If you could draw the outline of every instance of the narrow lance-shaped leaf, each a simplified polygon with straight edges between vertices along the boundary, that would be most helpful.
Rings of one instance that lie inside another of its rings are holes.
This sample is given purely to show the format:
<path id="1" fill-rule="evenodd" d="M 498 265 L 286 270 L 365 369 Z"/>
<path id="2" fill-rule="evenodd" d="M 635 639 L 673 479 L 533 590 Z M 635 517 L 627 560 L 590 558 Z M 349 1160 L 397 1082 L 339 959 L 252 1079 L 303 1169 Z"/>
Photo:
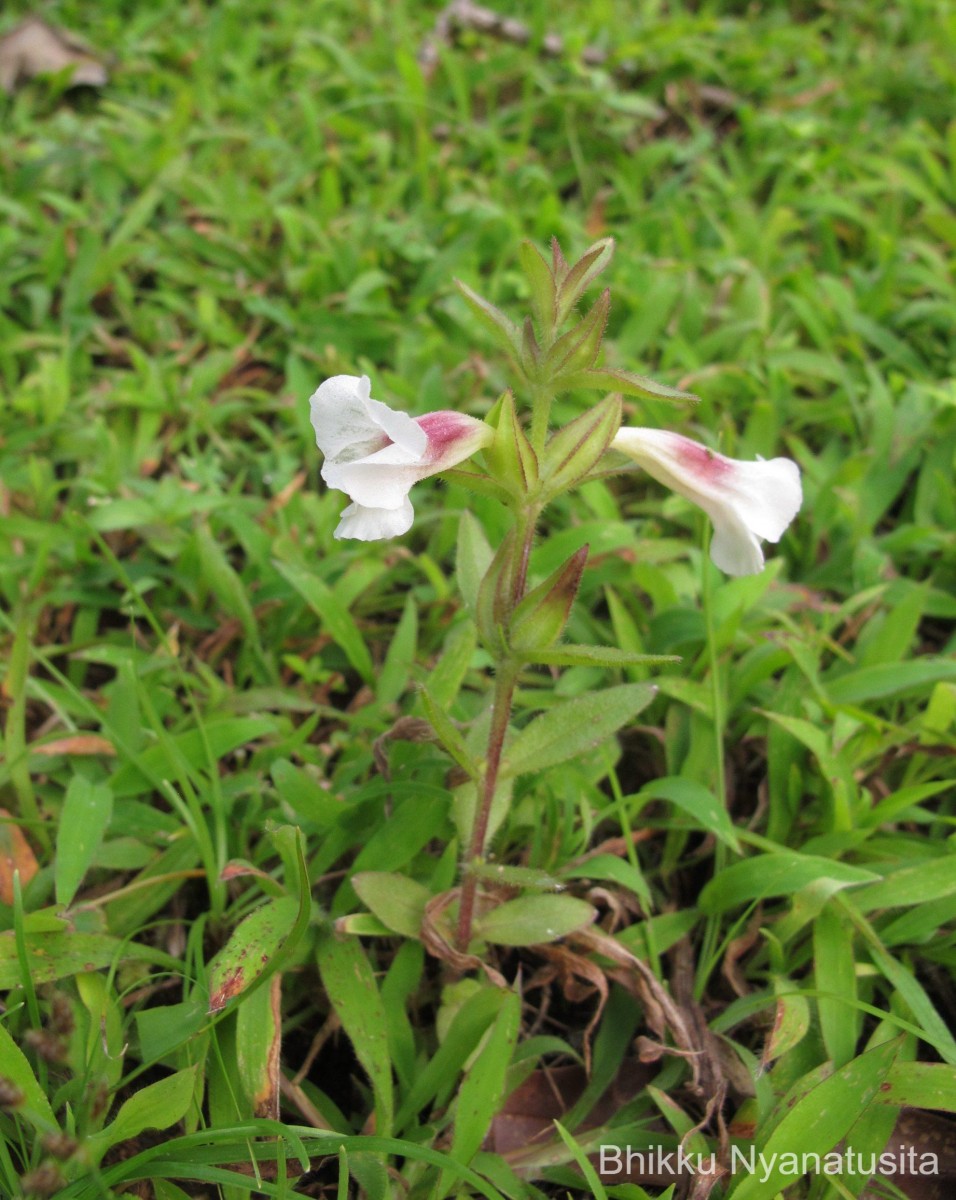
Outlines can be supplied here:
<path id="1" fill-rule="evenodd" d="M 479 317 L 482 322 L 511 353 L 518 353 L 521 345 L 521 334 L 517 325 L 495 306 L 475 292 L 462 281 L 455 278 L 455 285 L 473 312 Z"/>
<path id="2" fill-rule="evenodd" d="M 56 899 L 58 903 L 67 906 L 71 904 L 99 848 L 112 814 L 113 796 L 109 787 L 103 784 L 95 784 L 81 776 L 74 776 L 67 789 L 60 817 L 58 843 L 54 869 Z"/>
<path id="3" fill-rule="evenodd" d="M 614 241 L 610 237 L 594 243 L 568 271 L 565 277 L 560 281 L 556 310 L 556 327 L 560 326 L 579 301 L 589 285 L 609 264 L 614 252 Z"/>
<path id="4" fill-rule="evenodd" d="M 769 1164 L 769 1169 L 742 1176 L 733 1190 L 734 1200 L 772 1200 L 794 1177 L 786 1174 L 786 1165 L 789 1157 L 798 1161 L 807 1151 L 823 1155 L 833 1149 L 869 1104 L 874 1103 L 900 1049 L 897 1041 L 880 1044 L 804 1092 L 799 1084 L 781 1101 L 775 1114 L 779 1119 L 759 1149 L 762 1162 Z"/>
<path id="5" fill-rule="evenodd" d="M 358 941 L 353 938 L 342 938 L 329 932 L 323 937 L 318 946 L 318 963 L 321 977 L 330 1001 L 372 1085 L 375 1099 L 375 1126 L 378 1133 L 387 1137 L 390 1133 L 394 1114 L 394 1092 L 387 1034 L 387 1017 L 371 965 Z"/>
<path id="6" fill-rule="evenodd" d="M 693 393 L 685 392 L 624 369 L 590 368 L 561 375 L 556 382 L 561 391 L 594 389 L 608 391 L 613 390 L 625 395 L 675 402 L 698 403 L 700 398 Z"/>
<path id="7" fill-rule="evenodd" d="M 550 648 L 538 650 L 527 654 L 528 661 L 548 665 L 566 666 L 589 665 L 621 668 L 640 665 L 662 665 L 680 662 L 679 656 L 647 655 L 613 647 L 573 644 L 564 644 Z"/>
<path id="8" fill-rule="evenodd" d="M 479 589 L 493 559 L 493 552 L 478 521 L 466 510 L 462 514 L 459 524 L 456 557 L 456 579 L 466 607 L 473 616 L 476 612 Z"/>
<path id="9" fill-rule="evenodd" d="M 575 698 L 547 711 L 536 718 L 515 738 L 507 750 L 501 771 L 503 777 L 538 771 L 568 760 L 596 747 L 616 732 L 652 701 L 658 689 L 644 682 L 620 685 Z"/>
<path id="10" fill-rule="evenodd" d="M 480 774 L 478 766 L 468 751 L 463 738 L 445 711 L 433 698 L 426 687 L 422 687 L 421 694 L 427 718 L 441 745 L 467 775 L 476 780 Z"/>
<path id="11" fill-rule="evenodd" d="M 547 335 L 554 329 L 555 319 L 556 290 L 554 276 L 546 260 L 537 248 L 529 241 L 524 241 L 519 248 L 519 258 L 522 268 L 529 283 L 533 311 L 543 332 Z"/>

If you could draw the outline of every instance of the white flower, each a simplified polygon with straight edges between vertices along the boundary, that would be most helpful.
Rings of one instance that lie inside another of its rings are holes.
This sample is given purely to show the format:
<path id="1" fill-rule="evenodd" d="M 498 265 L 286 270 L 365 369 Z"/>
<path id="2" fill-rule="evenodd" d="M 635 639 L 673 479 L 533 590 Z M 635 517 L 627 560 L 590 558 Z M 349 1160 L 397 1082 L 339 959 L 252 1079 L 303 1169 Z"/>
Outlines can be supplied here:
<path id="1" fill-rule="evenodd" d="M 611 446 L 629 456 L 655 478 L 704 509 L 715 527 L 710 550 L 712 561 L 728 575 L 757 574 L 764 566 L 761 539 L 777 542 L 801 506 L 802 496 L 799 467 L 790 459 L 781 457 L 770 460 L 742 461 L 727 458 L 683 436 L 658 429 L 622 427 Z"/>
<path id="2" fill-rule="evenodd" d="M 413 522 L 413 509 L 407 495 L 413 483 L 456 465 L 490 442 L 495 433 L 488 425 L 466 415 L 444 409 L 415 419 L 371 398 L 369 378 L 340 375 L 324 381 L 310 399 L 311 417 L 317 444 L 326 458 L 320 474 L 329 486 L 345 492 L 353 502 L 344 511 L 334 537 L 369 541 L 397 536 L 407 532 Z"/>

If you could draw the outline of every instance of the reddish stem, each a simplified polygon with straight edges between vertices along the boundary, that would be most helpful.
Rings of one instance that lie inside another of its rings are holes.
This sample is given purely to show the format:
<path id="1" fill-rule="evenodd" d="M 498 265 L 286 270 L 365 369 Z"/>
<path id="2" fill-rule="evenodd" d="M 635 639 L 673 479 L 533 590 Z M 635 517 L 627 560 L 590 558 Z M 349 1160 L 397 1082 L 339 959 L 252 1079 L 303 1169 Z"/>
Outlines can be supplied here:
<path id="1" fill-rule="evenodd" d="M 485 769 L 462 886 L 456 942 L 458 951 L 465 954 L 470 943 L 478 881 L 473 871 L 474 865 L 483 858 L 491 810 L 494 798 L 504 745 L 510 719 L 518 669 L 514 662 L 498 662 Z M 521 547 L 513 578 L 511 611 L 507 615 L 508 620 L 525 593 L 530 558 L 538 512 L 532 509 L 524 515 Z"/>

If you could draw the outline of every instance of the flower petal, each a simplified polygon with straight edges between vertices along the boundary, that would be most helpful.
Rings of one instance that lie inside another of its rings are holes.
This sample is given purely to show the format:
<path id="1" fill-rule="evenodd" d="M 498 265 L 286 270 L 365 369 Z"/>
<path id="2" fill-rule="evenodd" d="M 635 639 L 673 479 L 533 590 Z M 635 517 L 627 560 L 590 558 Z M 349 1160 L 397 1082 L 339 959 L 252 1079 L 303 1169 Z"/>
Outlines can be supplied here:
<path id="1" fill-rule="evenodd" d="M 698 505 L 710 516 L 715 529 L 710 557 L 722 570 L 735 575 L 760 572 L 764 563 L 759 538 L 777 542 L 800 508 L 802 497 L 798 465 L 787 458 L 746 462 L 727 458 L 690 439 L 662 430 L 642 428 L 623 428 L 611 444 L 635 460 L 654 477 Z"/>
<path id="2" fill-rule="evenodd" d="M 329 486 L 345 492 L 352 500 L 365 507 L 392 510 L 400 508 L 413 484 L 430 472 L 429 468 L 418 465 L 388 465 L 365 459 L 357 462 L 341 463 L 326 461 L 321 470 L 322 477 Z"/>
<path id="3" fill-rule="evenodd" d="M 394 411 L 370 397 L 370 382 L 367 376 L 338 375 L 324 381 L 310 399 L 311 419 L 318 445 L 328 460 L 346 462 L 366 457 L 394 442 L 415 457 L 423 455 L 428 441 L 414 421 L 407 414 Z"/>
<path id="4" fill-rule="evenodd" d="M 342 513 L 340 522 L 334 533 L 336 539 L 348 538 L 366 541 L 380 540 L 402 535 L 411 527 L 414 514 L 412 505 L 406 496 L 400 508 L 384 509 L 363 506 L 356 503 L 350 504 Z"/>

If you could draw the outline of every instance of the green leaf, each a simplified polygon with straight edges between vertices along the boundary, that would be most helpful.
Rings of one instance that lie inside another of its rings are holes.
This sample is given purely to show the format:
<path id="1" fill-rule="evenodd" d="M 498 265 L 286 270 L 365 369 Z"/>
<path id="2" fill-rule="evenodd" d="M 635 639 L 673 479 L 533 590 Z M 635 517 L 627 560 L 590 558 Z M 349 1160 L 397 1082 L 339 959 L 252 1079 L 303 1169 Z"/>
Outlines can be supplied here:
<path id="1" fill-rule="evenodd" d="M 872 872 L 827 858 L 782 850 L 767 853 L 730 865 L 704 886 L 699 898 L 699 905 L 704 912 L 713 914 L 766 897 L 791 894 L 809 885 L 825 880 L 837 889 L 873 882 L 877 878 Z"/>
<path id="2" fill-rule="evenodd" d="M 676 656 L 648 655 L 610 647 L 572 644 L 565 644 L 556 647 L 535 651 L 529 660 L 540 664 L 570 666 L 581 665 L 594 665 L 606 667 L 623 667 L 639 665 L 659 665 L 680 662 L 680 658 Z"/>
<path id="3" fill-rule="evenodd" d="M 901 1048 L 898 1040 L 879 1045 L 823 1080 L 804 1090 L 801 1081 L 780 1103 L 776 1112 L 779 1118 L 766 1140 L 759 1148 L 762 1158 L 757 1160 L 765 1169 L 739 1176 L 730 1194 L 733 1200 L 772 1200 L 789 1184 L 794 1182 L 803 1172 L 787 1173 L 787 1162 L 778 1156 L 795 1155 L 797 1163 L 805 1152 L 825 1154 L 837 1145 L 865 1109 L 879 1098 L 881 1088 Z"/>
<path id="4" fill-rule="evenodd" d="M 419 939 L 426 906 L 431 898 L 431 892 L 421 884 L 402 874 L 391 872 L 369 872 L 357 873 L 352 879 L 354 890 L 374 915 L 390 930 L 403 936 L 415 939 Z"/>
<path id="5" fill-rule="evenodd" d="M 609 265 L 614 252 L 614 242 L 612 238 L 604 238 L 593 244 L 559 279 L 556 304 L 555 327 L 559 328 L 580 300 L 590 283 Z"/>
<path id="6" fill-rule="evenodd" d="M 428 678 L 428 690 L 434 701 L 446 710 L 450 708 L 459 693 L 477 648 L 477 635 L 473 622 L 465 620 L 452 628 L 446 638 L 442 655 L 438 662 L 432 669 Z"/>
<path id="7" fill-rule="evenodd" d="M 568 895 L 538 894 L 525 896 L 503 903 L 482 916 L 476 923 L 476 936 L 495 944 L 517 946 L 531 945 L 553 942 L 594 922 L 597 911 L 587 902 Z"/>
<path id="8" fill-rule="evenodd" d="M 241 921 L 209 966 L 209 1013 L 217 1013 L 250 987 L 263 974 L 280 951 L 293 929 L 299 909 L 299 900 L 287 896 L 269 901 Z"/>
<path id="9" fill-rule="evenodd" d="M 501 771 L 503 777 L 539 771 L 576 757 L 600 745 L 630 721 L 653 700 L 657 690 L 646 682 L 619 685 L 578 697 L 556 706 L 537 717 L 514 738 L 506 752 Z"/>
<path id="10" fill-rule="evenodd" d="M 517 994 L 508 991 L 479 1055 L 473 1060 L 458 1091 L 451 1150 L 452 1157 L 464 1165 L 468 1164 L 480 1148 L 494 1116 L 499 1110 L 504 1096 L 507 1073 L 516 1044 L 520 1024 L 521 1002 Z M 444 1195 L 448 1186 L 445 1177 L 436 1190 L 436 1196 Z"/>
<path id="11" fill-rule="evenodd" d="M 276 1115 L 278 1106 L 278 1062 L 281 1043 L 281 1019 L 280 990 L 281 976 L 274 974 L 268 987 L 261 987 L 246 997 L 236 1010 L 236 1061 L 238 1075 L 251 1111 L 255 1116 L 272 1117 Z"/>
<path id="12" fill-rule="evenodd" d="M 295 766 L 286 759 L 277 759 L 270 768 L 270 773 L 280 799 L 291 807 L 298 818 L 322 829 L 328 829 L 337 822 L 345 810 L 343 803 L 304 770 Z"/>
<path id="13" fill-rule="evenodd" d="M 944 680 L 956 680 L 956 663 L 952 659 L 934 658 L 922 658 L 912 661 L 882 663 L 852 671 L 832 680 L 823 680 L 827 695 L 834 704 L 859 704 L 874 700 L 921 690 L 929 684 Z"/>
<path id="14" fill-rule="evenodd" d="M 455 285 L 472 311 L 487 329 L 495 335 L 497 341 L 507 350 L 513 353 L 518 353 L 521 343 L 521 334 L 519 329 L 501 310 L 479 295 L 459 279 L 454 279 Z"/>
<path id="15" fill-rule="evenodd" d="M 17 1110 L 19 1114 L 37 1128 L 46 1132 L 56 1131 L 57 1123 L 45 1091 L 37 1080 L 28 1060 L 11 1036 L 5 1024 L 0 1024 L 0 1076 L 9 1081 L 22 1093 L 23 1103 Z"/>
<path id="16" fill-rule="evenodd" d="M 123 939 L 100 934 L 64 931 L 60 932 L 26 932 L 25 939 L 30 975 L 35 984 L 48 983 L 86 971 L 112 967 L 125 961 L 137 961 L 162 965 L 173 970 L 180 969 L 182 964 L 160 950 Z M 0 990 L 14 987 L 22 982 L 22 970 L 13 931 L 0 933 Z"/>
<path id="17" fill-rule="evenodd" d="M 375 1100 L 375 1128 L 380 1135 L 390 1136 L 394 1112 L 393 1084 L 387 1034 L 387 1017 L 371 966 L 359 942 L 354 938 L 344 938 L 327 931 L 318 944 L 318 963 L 322 981 L 332 1006 L 353 1046 L 357 1057 L 370 1080 Z"/>
<path id="18" fill-rule="evenodd" d="M 195 537 L 202 580 L 223 610 L 240 621 L 245 638 L 254 646 L 259 646 L 260 632 L 244 583 L 229 561 L 219 541 L 215 538 L 206 522 L 201 522 L 196 528 Z"/>
<path id="19" fill-rule="evenodd" d="M 860 890 L 854 898 L 855 907 L 863 914 L 875 910 L 915 905 L 927 903 L 956 893 L 956 853 L 950 852 L 933 859 L 892 872 L 881 880 Z"/>
<path id="20" fill-rule="evenodd" d="M 513 866 L 495 862 L 477 862 L 470 869 L 471 873 L 480 879 L 501 885 L 539 892 L 559 892 L 564 890 L 565 884 L 547 872 L 536 868 Z"/>
<path id="21" fill-rule="evenodd" d="M 93 783 L 81 776 L 73 776 L 67 789 L 58 823 L 57 850 L 54 866 L 55 892 L 57 903 L 66 906 L 70 905 L 100 846 L 112 814 L 113 796 L 109 786 Z"/>
<path id="22" fill-rule="evenodd" d="M 587 475 L 604 455 L 621 426 L 621 402 L 618 396 L 611 394 L 552 435 L 547 444 L 541 465 L 541 472 L 545 495 L 550 498 L 572 486 Z"/>
<path id="23" fill-rule="evenodd" d="M 442 746 L 453 759 L 470 778 L 477 780 L 481 774 L 479 766 L 469 752 L 462 736 L 442 707 L 436 703 L 425 686 L 419 689 L 427 718 Z"/>
<path id="24" fill-rule="evenodd" d="M 198 1065 L 194 1065 L 138 1090 L 122 1105 L 113 1121 L 104 1130 L 87 1138 L 85 1145 L 88 1152 L 96 1162 L 112 1147 L 137 1136 L 147 1129 L 166 1130 L 177 1124 L 186 1114 L 193 1099 Z"/>
<path id="25" fill-rule="evenodd" d="M 366 683 L 374 684 L 375 670 L 370 653 L 358 628 L 348 610 L 321 579 L 296 564 L 273 560 L 275 568 L 303 599 L 319 620 L 321 626 L 341 649 L 352 666 L 362 677 Z"/>
<path id="26" fill-rule="evenodd" d="M 668 801 L 688 814 L 705 829 L 739 854 L 740 848 L 732 821 L 715 796 L 701 784 L 693 780 L 675 776 L 655 780 L 643 786 L 639 794 L 643 797 Z"/>
<path id="27" fill-rule="evenodd" d="M 456 576 L 458 587 L 469 613 L 475 616 L 480 585 L 488 570 L 493 558 L 493 553 L 481 525 L 466 509 L 459 520 L 456 559 Z"/>
<path id="28" fill-rule="evenodd" d="M 956 1114 L 956 1072 L 949 1064 L 918 1062 L 896 1062 L 891 1068 L 879 1096 L 880 1102 L 889 1105 L 943 1111 Z"/>
<path id="29" fill-rule="evenodd" d="M 555 280 L 550 267 L 541 252 L 530 241 L 524 240 L 519 247 L 519 260 L 528 282 L 533 311 L 541 329 L 546 334 L 555 328 L 555 313 L 556 293 Z"/>
<path id="30" fill-rule="evenodd" d="M 597 390 L 618 392 L 623 395 L 677 402 L 699 402 L 699 396 L 668 386 L 626 370 L 602 368 L 590 368 L 561 376 L 560 383 L 562 390 Z"/>
<path id="31" fill-rule="evenodd" d="M 828 903 L 813 921 L 813 967 L 821 1032 L 828 1057 L 839 1067 L 850 1061 L 855 1051 L 860 1031 L 860 1016 L 855 1004 L 857 996 L 856 964 L 853 945 L 854 937 L 852 928 Z"/>
<path id="32" fill-rule="evenodd" d="M 607 1200 L 607 1192 L 598 1174 L 586 1153 L 573 1136 L 556 1118 L 554 1124 L 561 1139 L 570 1152 L 583 1175 L 591 1195 L 596 1200 Z"/>
<path id="33" fill-rule="evenodd" d="M 797 991 L 779 990 L 776 999 L 774 1022 L 762 1054 L 762 1063 L 764 1067 L 776 1059 L 782 1057 L 802 1041 L 810 1029 L 811 1019 L 810 1005 L 806 997 Z"/>
<path id="34" fill-rule="evenodd" d="M 455 1013 L 434 1055 L 417 1074 L 404 1098 L 396 1119 L 396 1130 L 402 1130 L 424 1108 L 435 1098 L 441 1099 L 443 1091 L 451 1096 L 459 1072 L 470 1057 L 508 1000 L 510 993 L 488 986 L 477 984 L 477 990 L 469 996 Z"/>
<path id="35" fill-rule="evenodd" d="M 376 697 L 379 703 L 387 705 L 396 703 L 407 689 L 412 667 L 415 662 L 418 631 L 418 609 L 414 594 L 408 593 L 404 608 L 379 673 L 376 689 Z"/>

